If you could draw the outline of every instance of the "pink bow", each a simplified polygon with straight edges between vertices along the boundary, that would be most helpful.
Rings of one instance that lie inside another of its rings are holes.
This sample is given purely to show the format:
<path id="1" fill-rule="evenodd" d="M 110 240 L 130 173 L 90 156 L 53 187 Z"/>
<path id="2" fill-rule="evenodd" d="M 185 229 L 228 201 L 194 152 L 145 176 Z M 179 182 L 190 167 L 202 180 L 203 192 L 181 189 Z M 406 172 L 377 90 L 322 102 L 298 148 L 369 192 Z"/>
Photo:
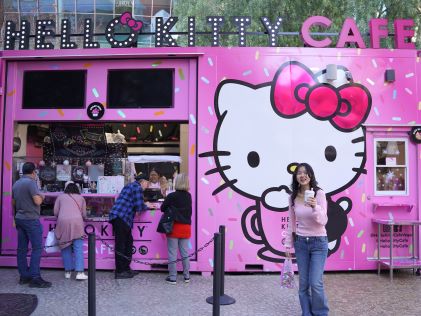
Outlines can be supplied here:
<path id="1" fill-rule="evenodd" d="M 137 21 L 134 19 L 132 17 L 131 13 L 127 12 L 126 12 L 122 14 L 120 18 L 120 22 L 121 24 L 129 26 L 133 31 L 138 31 L 142 28 L 143 24 L 143 22 L 141 21 Z"/>
<path id="2" fill-rule="evenodd" d="M 298 62 L 289 62 L 282 65 L 275 75 L 272 85 L 271 92 L 272 103 L 280 116 L 285 117 L 297 117 L 307 112 L 317 119 L 322 120 L 329 120 L 332 125 L 345 132 L 350 132 L 358 128 L 363 121 L 367 118 L 371 107 L 371 96 L 367 88 L 360 84 L 354 83 L 350 83 L 337 87 L 324 83 L 319 83 L 311 70 L 304 65 Z"/>

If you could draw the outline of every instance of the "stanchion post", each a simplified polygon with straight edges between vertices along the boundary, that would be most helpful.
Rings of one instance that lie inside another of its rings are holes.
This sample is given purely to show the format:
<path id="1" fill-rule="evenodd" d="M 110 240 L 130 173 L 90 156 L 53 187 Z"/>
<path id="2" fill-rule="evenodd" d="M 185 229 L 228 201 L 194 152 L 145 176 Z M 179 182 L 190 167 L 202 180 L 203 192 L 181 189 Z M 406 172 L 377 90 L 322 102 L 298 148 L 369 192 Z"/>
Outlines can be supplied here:
<path id="1" fill-rule="evenodd" d="M 214 248 L 213 281 L 213 296 L 207 298 L 206 300 L 209 304 L 213 304 L 213 309 L 212 316 L 220 316 L 220 293 L 221 287 L 220 283 L 221 279 L 221 262 L 220 258 L 221 252 L 221 241 L 219 233 L 214 233 Z"/>
<path id="2" fill-rule="evenodd" d="M 225 226 L 220 224 L 219 229 L 220 236 L 221 242 L 221 278 L 220 285 L 221 283 L 220 298 L 220 305 L 229 305 L 235 303 L 235 299 L 229 296 L 224 293 L 224 288 L 225 268 Z"/>
<path id="3" fill-rule="evenodd" d="M 89 234 L 88 237 L 88 316 L 96 316 L 96 275 L 95 277 L 96 271 L 96 241 L 95 234 Z"/>

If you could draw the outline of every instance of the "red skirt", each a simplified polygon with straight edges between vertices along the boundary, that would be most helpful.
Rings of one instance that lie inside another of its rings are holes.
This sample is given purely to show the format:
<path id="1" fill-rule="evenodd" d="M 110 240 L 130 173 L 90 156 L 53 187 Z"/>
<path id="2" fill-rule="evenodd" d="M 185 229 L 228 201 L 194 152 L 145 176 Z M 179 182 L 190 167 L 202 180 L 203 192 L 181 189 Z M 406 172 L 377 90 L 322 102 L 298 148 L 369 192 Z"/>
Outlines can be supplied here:
<path id="1" fill-rule="evenodd" d="M 191 237 L 191 225 L 189 224 L 185 224 L 177 222 L 174 222 L 173 230 L 172 233 L 168 234 L 167 233 L 167 237 L 174 238 L 184 238 L 186 239 Z"/>

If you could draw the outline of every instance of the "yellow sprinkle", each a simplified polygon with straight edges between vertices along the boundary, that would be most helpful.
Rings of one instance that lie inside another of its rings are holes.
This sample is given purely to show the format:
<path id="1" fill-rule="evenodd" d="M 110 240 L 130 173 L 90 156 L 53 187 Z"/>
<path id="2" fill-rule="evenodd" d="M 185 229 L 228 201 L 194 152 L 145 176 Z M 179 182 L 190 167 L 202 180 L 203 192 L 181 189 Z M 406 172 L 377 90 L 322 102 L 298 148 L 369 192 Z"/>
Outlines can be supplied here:
<path id="1" fill-rule="evenodd" d="M 374 258 L 377 258 L 378 254 L 378 252 L 377 248 L 376 248 L 373 255 Z"/>
<path id="2" fill-rule="evenodd" d="M 259 53 L 260 55 L 259 51 L 256 51 L 255 56 L 255 60 L 258 60 L 259 58 Z"/>
<path id="3" fill-rule="evenodd" d="M 190 154 L 192 157 L 195 153 L 195 144 L 192 144 L 190 150 Z"/>
<path id="4" fill-rule="evenodd" d="M 394 129 L 391 127 L 390 127 L 386 130 L 389 132 L 390 132 Z"/>
<path id="5" fill-rule="evenodd" d="M 232 250 L 234 246 L 234 241 L 232 240 L 230 240 L 229 245 L 229 249 Z"/>
<path id="6" fill-rule="evenodd" d="M 362 245 L 362 253 L 365 253 L 366 249 L 366 245 L 364 242 Z"/>
<path id="7" fill-rule="evenodd" d="M 158 111 L 154 113 L 155 116 L 159 116 L 165 114 L 165 112 L 163 111 Z"/>
<path id="8" fill-rule="evenodd" d="M 384 86 L 388 86 L 389 84 L 390 83 L 386 82 L 385 81 Z"/>
<path id="9" fill-rule="evenodd" d="M 8 93 L 7 94 L 8 97 L 12 96 L 16 93 L 16 89 L 14 89 Z"/>
<path id="10" fill-rule="evenodd" d="M 90 63 L 86 63 L 82 65 L 84 66 L 82 67 L 87 68 L 89 68 L 93 65 Z"/>
<path id="11" fill-rule="evenodd" d="M 58 112 L 60 116 L 64 116 L 64 113 L 62 109 L 57 109 Z"/>
<path id="12" fill-rule="evenodd" d="M 222 178 L 219 184 L 219 185 L 223 185 L 225 182 Z"/>
<path id="13" fill-rule="evenodd" d="M 157 61 L 152 63 L 152 67 L 160 66 L 159 65 L 163 62 L 161 61 Z"/>
<path id="14" fill-rule="evenodd" d="M 421 112 L 421 101 L 419 101 L 418 106 L 418 110 L 420 110 Z"/>
<path id="15" fill-rule="evenodd" d="M 5 161 L 4 164 L 7 170 L 10 171 L 11 170 L 11 166 L 9 162 Z"/>
<path id="16" fill-rule="evenodd" d="M 366 195 L 364 192 L 361 197 L 362 204 L 363 203 L 366 201 Z"/>
<path id="17" fill-rule="evenodd" d="M 408 248 L 409 254 L 412 254 L 412 249 L 413 245 L 411 243 Z"/>
<path id="18" fill-rule="evenodd" d="M 184 75 L 183 70 L 182 68 L 179 68 L 178 71 L 179 76 L 181 80 L 184 80 L 185 79 Z"/>
<path id="19" fill-rule="evenodd" d="M 417 57 L 417 61 L 416 59 L 417 63 L 420 61 L 420 57 Z"/>
<path id="20" fill-rule="evenodd" d="M 357 50 L 357 54 L 360 55 L 361 53 L 361 49 L 359 47 Z"/>
<path id="21" fill-rule="evenodd" d="M 160 259 L 160 254 L 158 252 L 155 256 L 156 259 Z"/>
<path id="22" fill-rule="evenodd" d="M 153 125 L 150 125 L 150 132 L 154 131 L 153 130 Z"/>

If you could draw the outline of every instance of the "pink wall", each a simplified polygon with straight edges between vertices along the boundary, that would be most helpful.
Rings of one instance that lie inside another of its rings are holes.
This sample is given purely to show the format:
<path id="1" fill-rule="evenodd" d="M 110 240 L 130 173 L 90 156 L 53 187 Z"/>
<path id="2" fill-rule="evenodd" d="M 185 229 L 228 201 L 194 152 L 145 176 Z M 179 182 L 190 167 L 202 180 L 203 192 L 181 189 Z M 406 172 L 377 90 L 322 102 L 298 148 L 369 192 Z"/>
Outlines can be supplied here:
<path id="1" fill-rule="evenodd" d="M 172 67 L 183 70 L 185 79 L 177 78 L 176 108 L 169 110 L 123 110 L 123 115 L 115 109 L 106 109 L 104 121 L 180 120 L 189 122 L 189 168 L 196 208 L 196 214 L 192 244 L 192 251 L 209 240 L 222 224 L 226 226 L 226 268 L 230 271 L 245 271 L 249 265 L 261 265 L 264 270 L 277 272 L 284 257 L 283 237 L 288 219 L 285 210 L 287 196 L 285 188 L 290 185 L 291 177 L 286 168 L 292 162 L 308 161 L 313 167 L 320 185 L 328 195 L 331 213 L 328 230 L 330 250 L 327 266 L 328 270 L 374 269 L 376 227 L 371 223 L 372 217 L 419 219 L 420 194 L 419 190 L 421 147 L 408 140 L 409 196 L 374 196 L 374 177 L 373 142 L 376 137 L 409 139 L 407 133 L 413 125 L 421 125 L 421 87 L 417 78 L 421 68 L 415 51 L 404 50 L 285 48 L 166 48 L 162 49 L 105 49 L 89 50 L 4 52 L 4 60 L 10 60 L 7 73 L 6 110 L 5 140 L 12 139 L 12 121 L 88 121 L 85 111 L 73 110 L 20 110 L 22 71 L 28 69 L 88 69 L 87 103 L 106 100 L 106 69 L 115 67 L 124 68 Z M 337 64 L 339 78 L 331 83 L 337 93 L 351 104 L 352 115 L 343 119 L 337 116 L 319 118 L 317 110 L 294 96 L 296 85 L 307 84 L 310 88 L 327 81 L 323 72 L 328 64 Z M 2 233 L 4 249 L 14 245 L 15 232 L 12 222 L 10 203 L 11 178 L 10 174 L 11 142 L 4 140 Z M 150 238 L 156 241 L 156 248 L 152 247 L 152 259 L 159 263 L 166 253 L 162 238 L 155 230 L 157 214 L 145 214 L 145 218 L 153 221 L 146 230 Z M 197 271 L 211 271 L 213 263 L 212 247 L 206 247 L 193 262 L 192 268 Z M 373 203 L 382 204 L 409 204 L 414 206 L 411 212 L 391 206 L 382 207 L 373 212 Z M 324 149 L 328 146 L 334 146 L 338 155 L 333 162 L 326 161 Z M 394 69 L 397 73 L 395 83 L 384 83 L 385 69 Z M 259 166 L 250 166 L 250 152 L 258 153 Z M 44 266 L 59 266 L 61 262 L 44 259 Z M 98 264 L 105 268 L 112 268 L 112 260 L 104 260 Z M 0 263 L 14 264 L 13 259 L 0 258 Z M 409 248 L 400 248 L 398 253 L 406 256 Z M 216 151 L 225 151 L 231 154 L 216 155 Z M 345 79 L 348 74 L 352 75 L 353 83 Z M 137 268 L 149 269 L 138 264 Z M 20 59 L 30 61 L 21 64 Z M 288 111 L 297 113 L 291 116 Z"/>

